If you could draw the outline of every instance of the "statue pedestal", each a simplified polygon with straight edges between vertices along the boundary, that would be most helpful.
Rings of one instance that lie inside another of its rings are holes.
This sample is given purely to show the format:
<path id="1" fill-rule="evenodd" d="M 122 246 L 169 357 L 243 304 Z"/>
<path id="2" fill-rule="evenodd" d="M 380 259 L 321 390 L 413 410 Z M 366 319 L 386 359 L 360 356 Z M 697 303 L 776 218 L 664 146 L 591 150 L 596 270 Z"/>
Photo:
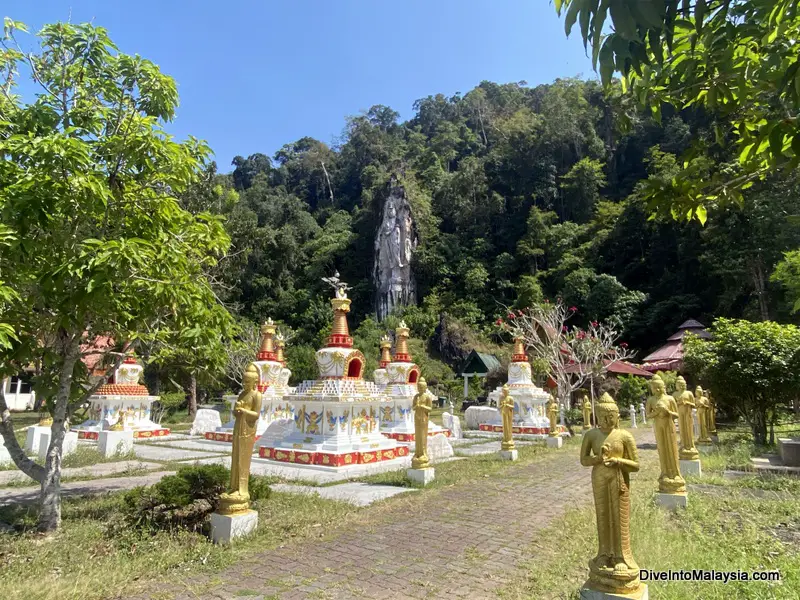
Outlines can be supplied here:
<path id="1" fill-rule="evenodd" d="M 696 443 L 696 447 L 700 454 L 708 454 L 714 451 L 714 446 L 709 442 L 705 443 Z"/>
<path id="2" fill-rule="evenodd" d="M 546 437 L 546 443 L 548 448 L 562 448 L 563 444 L 563 440 L 561 436 L 555 436 L 551 437 Z"/>
<path id="3" fill-rule="evenodd" d="M 222 515 L 215 512 L 210 515 L 211 535 L 212 542 L 216 544 L 229 544 L 236 538 L 245 536 L 256 530 L 258 523 L 258 512 L 254 510 L 249 510 L 245 512 L 231 515 Z"/>
<path id="4" fill-rule="evenodd" d="M 52 430 L 50 426 L 33 425 L 27 429 L 26 437 L 25 450 L 28 455 L 38 455 L 39 447 L 39 441 L 41 433 L 46 433 Z"/>
<path id="5" fill-rule="evenodd" d="M 648 586 L 645 584 L 641 584 L 639 590 L 631 594 L 613 593 L 595 590 L 588 587 L 589 581 L 580 589 L 580 600 L 649 600 Z"/>
<path id="6" fill-rule="evenodd" d="M 417 469 L 411 468 L 406 471 L 408 477 L 410 481 L 420 484 L 424 486 L 427 485 L 433 481 L 435 477 L 434 468 L 430 467 L 425 469 Z"/>
<path id="7" fill-rule="evenodd" d="M 78 442 L 78 433 L 68 431 L 65 434 L 62 446 L 62 458 L 68 456 L 76 451 Z M 51 440 L 51 427 L 46 427 L 44 432 L 40 432 L 38 446 L 38 456 L 41 461 L 45 461 Z"/>
<path id="8" fill-rule="evenodd" d="M 718 434 L 713 434 L 710 436 L 712 441 L 714 444 L 718 444 L 719 443 L 719 439 Z"/>
<path id="9" fill-rule="evenodd" d="M 680 471 L 683 476 L 690 475 L 694 475 L 701 476 L 702 474 L 701 463 L 699 459 L 694 460 L 679 460 L 679 467 Z"/>
<path id="10" fill-rule="evenodd" d="M 108 458 L 120 454 L 126 454 L 132 451 L 133 447 L 133 431 L 119 431 L 105 430 L 99 432 L 98 441 L 98 450 L 102 456 Z"/>
<path id="11" fill-rule="evenodd" d="M 655 494 L 655 500 L 656 504 L 669 510 L 685 509 L 688 505 L 688 497 L 687 493 L 680 493 L 676 494 L 662 493 L 659 492 Z"/>
<path id="12" fill-rule="evenodd" d="M 503 460 L 515 461 L 518 460 L 518 451 L 515 449 L 511 450 L 501 450 L 499 453 L 500 458 Z"/>

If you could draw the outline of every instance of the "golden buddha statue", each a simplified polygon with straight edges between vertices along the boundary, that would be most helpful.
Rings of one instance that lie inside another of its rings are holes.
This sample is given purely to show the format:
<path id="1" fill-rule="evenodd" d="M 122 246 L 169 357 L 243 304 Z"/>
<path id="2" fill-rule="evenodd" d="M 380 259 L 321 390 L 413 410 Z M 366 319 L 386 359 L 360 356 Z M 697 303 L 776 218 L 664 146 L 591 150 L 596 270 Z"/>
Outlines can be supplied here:
<path id="1" fill-rule="evenodd" d="M 220 501 L 219 514 L 228 515 L 246 512 L 249 508 L 249 492 L 248 488 L 251 462 L 257 424 L 259 418 L 262 400 L 262 395 L 256 388 L 259 381 L 259 373 L 255 364 L 251 364 L 246 368 L 243 379 L 243 389 L 236 401 L 233 412 L 235 419 L 235 423 L 233 432 L 230 488 L 228 492 L 221 494 Z"/>
<path id="2" fill-rule="evenodd" d="M 432 403 L 433 395 L 427 390 L 427 383 L 424 378 L 420 378 L 417 385 L 418 393 L 413 397 L 412 407 L 414 414 L 415 438 L 415 451 L 412 461 L 412 469 L 426 469 L 430 467 L 427 451 L 428 432 L 429 414 L 432 408 Z"/>
<path id="3" fill-rule="evenodd" d="M 50 413 L 45 412 L 41 416 L 37 426 L 46 427 L 51 427 L 53 424 L 53 418 Z"/>
<path id="4" fill-rule="evenodd" d="M 675 399 L 666 393 L 664 381 L 656 374 L 649 382 L 651 394 L 647 401 L 646 415 L 652 419 L 661 470 L 659 481 L 659 492 L 673 494 L 686 493 L 685 482 L 679 471 L 677 439 L 674 422 L 679 416 Z"/>
<path id="5" fill-rule="evenodd" d="M 700 434 L 698 440 L 698 444 L 704 445 L 708 445 L 712 443 L 709 433 L 709 420 L 710 407 L 708 399 L 704 394 L 701 386 L 697 386 L 695 392 L 695 396 L 697 408 L 697 413 L 700 430 Z"/>
<path id="6" fill-rule="evenodd" d="M 557 423 L 559 412 L 558 403 L 553 395 L 551 395 L 550 399 L 547 403 L 547 413 L 550 425 L 549 428 L 549 437 L 556 437 L 559 435 Z"/>
<path id="7" fill-rule="evenodd" d="M 712 396 L 711 391 L 706 391 L 706 396 L 708 400 L 709 408 L 709 434 L 713 436 L 717 435 L 716 422 L 716 403 Z"/>
<path id="8" fill-rule="evenodd" d="M 597 425 L 583 436 L 580 457 L 581 466 L 592 467 L 592 486 L 595 505 L 598 537 L 598 554 L 589 562 L 590 576 L 586 586 L 599 591 L 622 594 L 636 594 L 640 589 L 639 568 L 632 555 L 630 543 L 630 473 L 639 471 L 639 465 L 635 439 L 629 432 L 619 428 L 619 409 L 607 392 L 595 404 Z"/>
<path id="9" fill-rule="evenodd" d="M 695 406 L 695 398 L 691 391 L 688 391 L 685 379 L 680 375 L 676 381 L 675 399 L 678 407 L 679 421 L 680 445 L 680 460 L 698 460 L 699 453 L 694 444 L 693 435 L 693 419 L 692 410 Z"/>
<path id="10" fill-rule="evenodd" d="M 503 431 L 503 435 L 501 445 L 501 449 L 505 451 L 513 450 L 515 446 L 512 436 L 513 428 L 514 398 L 510 395 L 508 384 L 505 384 L 502 389 L 499 408 L 502 417 Z"/>
<path id="11" fill-rule="evenodd" d="M 584 422 L 583 427 L 584 431 L 591 429 L 591 424 L 592 406 L 589 400 L 588 396 L 584 395 L 582 407 L 583 417 Z"/>

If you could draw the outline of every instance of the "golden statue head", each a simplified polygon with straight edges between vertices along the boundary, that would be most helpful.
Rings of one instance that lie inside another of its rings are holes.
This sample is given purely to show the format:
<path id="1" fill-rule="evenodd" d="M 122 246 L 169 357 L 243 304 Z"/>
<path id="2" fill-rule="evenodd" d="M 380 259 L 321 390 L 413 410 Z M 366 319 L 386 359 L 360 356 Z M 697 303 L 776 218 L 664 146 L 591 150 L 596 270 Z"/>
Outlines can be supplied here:
<path id="1" fill-rule="evenodd" d="M 604 431 L 609 431 L 617 427 L 619 422 L 619 410 L 617 405 L 613 398 L 606 391 L 595 404 L 595 411 L 600 428 Z"/>
<path id="2" fill-rule="evenodd" d="M 508 384 L 507 383 L 503 385 L 502 390 L 502 395 L 503 397 L 507 397 L 509 395 L 510 389 Z"/>
<path id="3" fill-rule="evenodd" d="M 250 363 L 246 368 L 243 377 L 243 386 L 245 390 L 251 390 L 255 388 L 259 380 L 259 371 L 254 363 Z"/>
<path id="4" fill-rule="evenodd" d="M 698 398 L 702 397 L 703 395 L 703 391 L 702 387 L 698 385 L 696 388 L 695 392 L 695 396 Z"/>
<path id="5" fill-rule="evenodd" d="M 657 374 L 652 377 L 649 384 L 650 390 L 652 395 L 662 395 L 666 393 L 666 387 L 664 382 L 662 378 Z"/>
<path id="6" fill-rule="evenodd" d="M 686 381 L 685 380 L 683 376 L 679 376 L 676 380 L 676 391 L 681 392 L 682 392 L 686 391 L 687 387 Z"/>
<path id="7" fill-rule="evenodd" d="M 420 378 L 417 384 L 417 389 L 419 393 L 425 393 L 427 390 L 427 383 L 424 377 L 420 377 Z"/>

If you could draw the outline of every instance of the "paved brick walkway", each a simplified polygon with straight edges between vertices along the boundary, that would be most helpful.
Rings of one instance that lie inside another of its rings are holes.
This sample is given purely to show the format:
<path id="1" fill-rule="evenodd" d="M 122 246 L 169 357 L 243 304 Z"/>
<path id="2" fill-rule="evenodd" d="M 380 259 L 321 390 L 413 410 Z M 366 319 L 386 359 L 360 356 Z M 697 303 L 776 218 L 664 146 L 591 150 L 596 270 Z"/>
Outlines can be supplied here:
<path id="1" fill-rule="evenodd" d="M 342 531 L 329 540 L 306 541 L 282 548 L 248 556 L 232 568 L 208 578 L 187 580 L 188 588 L 174 596 L 177 600 L 207 598 L 255 600 L 259 598 L 299 599 L 400 598 L 491 598 L 507 580 L 508 570 L 515 571 L 524 549 L 536 541 L 541 530 L 566 509 L 590 501 L 590 472 L 579 465 L 577 451 L 574 447 L 533 464 L 512 466 L 501 476 L 458 485 L 434 493 L 398 501 L 381 514 L 375 525 L 370 518 L 363 531 Z M 652 433 L 648 429 L 636 435 L 639 442 L 652 442 Z"/>

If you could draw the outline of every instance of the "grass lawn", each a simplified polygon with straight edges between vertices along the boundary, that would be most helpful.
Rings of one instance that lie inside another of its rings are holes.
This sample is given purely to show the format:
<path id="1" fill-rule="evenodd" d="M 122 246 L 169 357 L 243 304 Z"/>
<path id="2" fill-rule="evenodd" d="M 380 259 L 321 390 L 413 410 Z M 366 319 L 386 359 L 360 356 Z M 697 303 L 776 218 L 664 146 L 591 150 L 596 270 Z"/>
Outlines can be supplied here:
<path id="1" fill-rule="evenodd" d="M 800 479 L 776 476 L 728 480 L 721 477 L 722 470 L 748 459 L 753 449 L 734 434 L 721 434 L 722 451 L 702 456 L 704 478 L 689 478 L 688 484 L 703 484 L 690 490 L 688 510 L 671 514 L 653 503 L 659 471 L 657 456 L 649 452 L 639 473 L 632 475 L 631 539 L 634 556 L 641 568 L 660 571 L 691 569 L 734 571 L 779 570 L 782 577 L 781 583 L 753 582 L 650 582 L 650 598 L 677 600 L 696 598 L 721 600 L 730 598 L 781 599 L 800 598 Z M 575 598 L 588 575 L 587 563 L 597 552 L 597 537 L 593 502 L 562 516 L 543 533 L 542 542 L 528 549 L 524 574 L 510 581 L 500 595 L 505 599 L 540 598 Z"/>

